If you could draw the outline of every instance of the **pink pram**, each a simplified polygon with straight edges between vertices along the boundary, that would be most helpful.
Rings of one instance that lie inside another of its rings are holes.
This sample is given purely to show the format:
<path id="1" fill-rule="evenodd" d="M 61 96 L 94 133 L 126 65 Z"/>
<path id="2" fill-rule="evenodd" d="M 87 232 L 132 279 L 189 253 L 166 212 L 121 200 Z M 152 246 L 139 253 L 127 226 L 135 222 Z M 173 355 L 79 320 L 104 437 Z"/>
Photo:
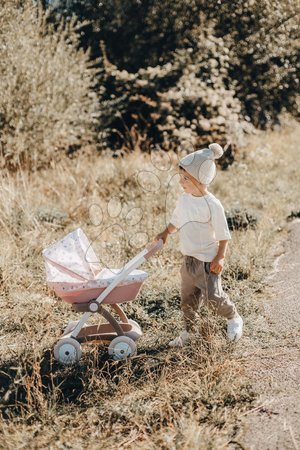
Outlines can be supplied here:
<path id="1" fill-rule="evenodd" d="M 138 294 L 142 285 L 148 274 L 137 268 L 163 246 L 163 241 L 153 242 L 132 259 L 121 269 L 102 269 L 96 255 L 83 231 L 79 227 L 63 239 L 55 243 L 43 251 L 47 278 L 47 283 L 62 300 L 72 304 L 74 311 L 85 312 L 80 320 L 69 322 L 62 336 L 54 348 L 54 356 L 61 364 L 71 364 L 79 360 L 81 356 L 81 343 L 101 342 L 109 342 L 108 352 L 116 360 L 120 360 L 136 354 L 136 340 L 141 337 L 142 332 L 138 323 L 128 318 L 119 304 L 134 300 Z M 106 319 L 107 323 L 89 326 L 85 325 L 89 317 L 95 313 L 99 313 Z M 114 311 L 120 317 L 119 321 L 102 305 L 110 305 Z"/>

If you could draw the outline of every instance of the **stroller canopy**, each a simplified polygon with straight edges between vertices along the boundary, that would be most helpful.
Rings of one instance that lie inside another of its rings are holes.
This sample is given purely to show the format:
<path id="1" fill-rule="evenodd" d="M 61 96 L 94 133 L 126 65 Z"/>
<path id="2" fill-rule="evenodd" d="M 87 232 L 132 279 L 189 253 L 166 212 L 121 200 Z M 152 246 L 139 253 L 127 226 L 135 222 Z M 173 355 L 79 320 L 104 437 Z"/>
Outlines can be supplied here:
<path id="1" fill-rule="evenodd" d="M 95 280 L 101 271 L 101 267 L 97 257 L 91 246 L 90 242 L 80 227 L 59 241 L 42 251 L 42 253 L 45 259 L 45 264 L 47 276 L 47 280 L 56 282 L 65 281 L 83 281 Z"/>
<path id="2" fill-rule="evenodd" d="M 102 268 L 98 259 L 85 233 L 79 228 L 78 228 L 59 241 L 47 248 L 42 252 L 44 258 L 48 285 L 59 291 L 63 290 L 73 290 L 77 288 L 96 287 L 105 287 L 113 281 L 116 275 L 120 273 L 123 269 L 116 269 Z M 136 281 L 143 281 L 147 276 L 147 272 L 140 270 L 134 270 L 120 283 L 123 285 L 132 283 Z"/>

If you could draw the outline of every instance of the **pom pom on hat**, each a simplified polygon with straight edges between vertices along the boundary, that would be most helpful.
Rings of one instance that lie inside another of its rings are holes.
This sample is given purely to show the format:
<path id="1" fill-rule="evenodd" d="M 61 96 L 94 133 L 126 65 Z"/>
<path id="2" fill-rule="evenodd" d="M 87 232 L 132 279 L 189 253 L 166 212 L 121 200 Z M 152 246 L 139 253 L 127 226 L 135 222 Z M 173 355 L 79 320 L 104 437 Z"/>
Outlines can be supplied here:
<path id="1" fill-rule="evenodd" d="M 211 151 L 212 151 L 213 155 L 213 159 L 218 159 L 222 156 L 224 152 L 222 147 L 218 144 L 217 143 L 213 143 L 208 146 Z"/>
<path id="2" fill-rule="evenodd" d="M 216 143 L 212 143 L 206 148 L 190 153 L 183 157 L 180 161 L 180 167 L 184 168 L 188 173 L 201 183 L 206 185 L 210 184 L 213 180 L 216 174 L 216 165 L 214 160 L 220 158 L 224 153 L 223 149 L 220 145 Z"/>

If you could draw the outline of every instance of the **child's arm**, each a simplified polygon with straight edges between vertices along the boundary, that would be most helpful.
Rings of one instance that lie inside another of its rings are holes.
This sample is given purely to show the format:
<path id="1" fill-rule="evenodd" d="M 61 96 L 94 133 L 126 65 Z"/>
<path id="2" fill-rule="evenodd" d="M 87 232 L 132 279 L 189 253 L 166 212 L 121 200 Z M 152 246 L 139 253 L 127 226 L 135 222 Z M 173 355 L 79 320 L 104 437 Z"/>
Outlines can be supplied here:
<path id="1" fill-rule="evenodd" d="M 164 245 L 166 241 L 169 234 L 172 234 L 178 229 L 172 224 L 170 222 L 163 232 L 159 233 L 154 239 L 154 241 L 157 241 L 162 238 Z"/>
<path id="2" fill-rule="evenodd" d="M 224 263 L 228 242 L 228 240 L 220 240 L 219 243 L 218 252 L 214 259 L 212 261 L 210 265 L 210 270 L 215 273 L 221 273 L 223 269 Z"/>

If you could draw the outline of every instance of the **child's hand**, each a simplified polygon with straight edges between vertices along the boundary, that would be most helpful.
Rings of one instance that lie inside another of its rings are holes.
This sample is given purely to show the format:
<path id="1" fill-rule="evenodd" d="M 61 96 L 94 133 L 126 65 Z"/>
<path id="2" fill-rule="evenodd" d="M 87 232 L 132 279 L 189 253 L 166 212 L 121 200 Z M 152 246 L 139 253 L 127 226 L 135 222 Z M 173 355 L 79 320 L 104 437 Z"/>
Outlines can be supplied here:
<path id="1" fill-rule="evenodd" d="M 154 239 L 154 241 L 158 241 L 158 240 L 162 239 L 164 244 L 165 244 L 166 241 L 168 236 L 168 232 L 164 231 L 164 232 L 158 234 Z"/>
<path id="2" fill-rule="evenodd" d="M 154 241 L 157 241 L 162 238 L 164 245 L 166 241 L 169 234 L 175 232 L 177 229 L 174 225 L 170 223 L 165 229 L 165 230 L 157 235 L 154 239 Z"/>
<path id="3" fill-rule="evenodd" d="M 222 272 L 224 264 L 224 258 L 216 257 L 211 261 L 210 268 L 211 272 L 218 274 Z"/>

